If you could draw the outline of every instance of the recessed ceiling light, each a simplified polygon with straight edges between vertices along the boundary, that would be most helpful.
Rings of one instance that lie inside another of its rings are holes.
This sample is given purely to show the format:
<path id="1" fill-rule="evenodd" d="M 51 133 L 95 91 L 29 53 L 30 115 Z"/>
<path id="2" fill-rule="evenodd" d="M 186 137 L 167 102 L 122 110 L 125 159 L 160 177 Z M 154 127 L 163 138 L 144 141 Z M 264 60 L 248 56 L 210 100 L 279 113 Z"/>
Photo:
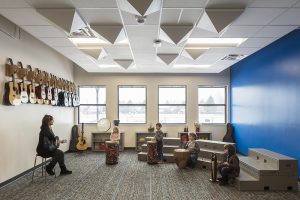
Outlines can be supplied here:
<path id="1" fill-rule="evenodd" d="M 210 65 L 204 65 L 190 64 L 176 64 L 172 66 L 175 68 L 193 68 L 204 69 L 209 68 L 212 66 Z"/>
<path id="2" fill-rule="evenodd" d="M 189 38 L 187 41 L 187 47 L 225 47 L 237 47 L 241 44 L 247 40 L 247 38 Z"/>

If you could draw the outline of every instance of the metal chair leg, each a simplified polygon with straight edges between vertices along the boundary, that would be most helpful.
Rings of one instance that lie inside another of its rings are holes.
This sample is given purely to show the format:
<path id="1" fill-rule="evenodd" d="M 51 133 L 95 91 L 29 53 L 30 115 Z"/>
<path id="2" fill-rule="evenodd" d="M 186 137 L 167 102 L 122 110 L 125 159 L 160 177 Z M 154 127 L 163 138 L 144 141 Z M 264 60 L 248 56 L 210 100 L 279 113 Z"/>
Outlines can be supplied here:
<path id="1" fill-rule="evenodd" d="M 33 183 L 34 174 L 36 165 L 37 155 L 36 155 L 35 159 L 34 166 L 32 174 L 32 181 Z"/>

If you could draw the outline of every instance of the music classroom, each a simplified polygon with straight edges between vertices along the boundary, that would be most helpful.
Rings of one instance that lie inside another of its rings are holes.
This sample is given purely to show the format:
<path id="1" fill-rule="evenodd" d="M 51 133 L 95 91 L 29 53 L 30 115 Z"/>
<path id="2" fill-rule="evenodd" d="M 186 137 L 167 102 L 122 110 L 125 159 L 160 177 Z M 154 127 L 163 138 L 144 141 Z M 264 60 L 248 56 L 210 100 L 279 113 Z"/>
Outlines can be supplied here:
<path id="1" fill-rule="evenodd" d="M 185 199 L 232 200 L 300 199 L 300 150 L 299 146 L 300 136 L 299 100 L 300 74 L 300 0 L 225 0 L 17 0 L 0 0 L 0 136 L 1 140 L 0 161 L 0 200 L 62 199 L 179 200 Z"/>

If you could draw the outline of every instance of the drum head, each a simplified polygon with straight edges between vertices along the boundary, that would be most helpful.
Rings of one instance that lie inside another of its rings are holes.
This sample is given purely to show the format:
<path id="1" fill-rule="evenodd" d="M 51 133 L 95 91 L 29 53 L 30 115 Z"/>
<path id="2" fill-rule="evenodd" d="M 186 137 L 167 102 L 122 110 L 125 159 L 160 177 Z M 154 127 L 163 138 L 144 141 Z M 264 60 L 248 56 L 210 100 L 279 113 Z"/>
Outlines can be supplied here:
<path id="1" fill-rule="evenodd" d="M 111 124 L 110 120 L 106 118 L 103 118 L 99 120 L 97 124 L 97 127 L 98 131 L 107 131 L 111 128 Z"/>

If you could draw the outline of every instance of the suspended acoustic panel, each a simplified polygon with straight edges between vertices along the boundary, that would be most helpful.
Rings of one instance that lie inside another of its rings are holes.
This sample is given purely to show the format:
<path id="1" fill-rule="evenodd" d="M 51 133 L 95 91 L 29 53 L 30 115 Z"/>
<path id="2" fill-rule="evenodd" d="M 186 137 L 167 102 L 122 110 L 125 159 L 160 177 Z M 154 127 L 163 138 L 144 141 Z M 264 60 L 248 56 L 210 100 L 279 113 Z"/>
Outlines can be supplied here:
<path id="1" fill-rule="evenodd" d="M 131 65 L 133 62 L 133 60 L 131 59 L 114 59 L 114 60 L 117 64 L 125 69 L 128 69 Z"/>
<path id="2" fill-rule="evenodd" d="M 159 0 L 127 0 L 129 4 L 127 4 L 127 6 L 131 6 L 135 9 L 126 8 L 126 4 L 120 8 L 126 11 L 132 12 L 132 10 L 136 11 L 132 14 L 137 14 L 141 16 L 145 16 L 151 14 L 160 10 L 161 8 L 161 1 Z"/>
<path id="3" fill-rule="evenodd" d="M 100 48 L 98 49 L 80 49 L 81 51 L 97 60 L 99 60 L 105 57 L 107 57 L 107 53 L 104 49 Z"/>
<path id="4" fill-rule="evenodd" d="M 194 60 L 198 59 L 207 49 L 195 48 L 186 48 L 185 51 L 190 57 L 191 58 Z"/>
<path id="5" fill-rule="evenodd" d="M 113 44 L 117 41 L 123 40 L 126 38 L 125 33 L 123 29 L 123 26 L 110 26 L 94 25 L 90 25 L 90 27 L 93 31 L 93 32 L 97 37 L 110 43 Z"/>
<path id="6" fill-rule="evenodd" d="M 197 26 L 199 28 L 213 32 L 220 33 L 225 28 L 229 25 L 243 13 L 244 9 L 205 9 L 205 10 Z"/>
<path id="7" fill-rule="evenodd" d="M 55 25 L 59 27 L 65 31 L 68 35 L 81 29 L 87 27 L 86 23 L 84 21 L 75 9 L 37 9 L 38 14 L 39 13 L 46 18 Z"/>
<path id="8" fill-rule="evenodd" d="M 174 61 L 175 61 L 178 56 L 178 54 L 157 54 L 157 56 L 159 59 L 159 60 L 168 65 L 169 65 Z"/>
<path id="9" fill-rule="evenodd" d="M 189 36 L 193 27 L 193 25 L 176 26 L 170 25 L 162 25 L 164 26 L 160 26 L 161 31 L 160 32 L 160 39 L 170 43 L 177 44 L 187 39 Z"/>

